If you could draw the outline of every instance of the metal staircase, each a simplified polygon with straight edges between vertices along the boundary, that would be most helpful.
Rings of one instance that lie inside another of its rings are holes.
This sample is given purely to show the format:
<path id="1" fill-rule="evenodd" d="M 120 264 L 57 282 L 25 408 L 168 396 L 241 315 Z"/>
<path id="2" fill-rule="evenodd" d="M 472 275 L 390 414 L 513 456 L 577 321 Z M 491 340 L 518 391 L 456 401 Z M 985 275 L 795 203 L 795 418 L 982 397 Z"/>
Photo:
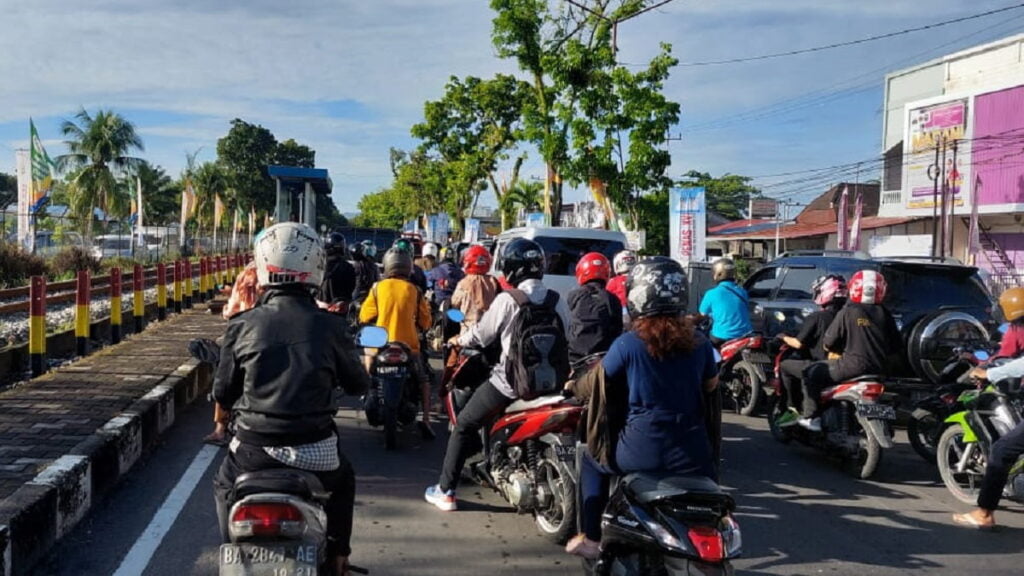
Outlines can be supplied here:
<path id="1" fill-rule="evenodd" d="M 1016 275 L 1015 265 L 998 243 L 985 229 L 979 226 L 979 233 L 982 250 L 991 267 L 993 274 L 1001 276 L 1005 276 Z"/>

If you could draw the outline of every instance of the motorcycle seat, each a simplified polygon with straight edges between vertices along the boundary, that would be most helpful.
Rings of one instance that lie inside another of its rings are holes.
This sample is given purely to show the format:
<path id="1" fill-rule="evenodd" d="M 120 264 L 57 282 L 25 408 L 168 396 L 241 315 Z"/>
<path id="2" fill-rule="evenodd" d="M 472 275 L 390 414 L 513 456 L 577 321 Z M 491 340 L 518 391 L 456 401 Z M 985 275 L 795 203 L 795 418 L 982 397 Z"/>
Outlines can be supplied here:
<path id="1" fill-rule="evenodd" d="M 686 476 L 670 473 L 659 473 L 641 472 L 628 474 L 622 479 L 622 485 L 629 495 L 642 504 L 647 504 L 668 499 L 695 499 L 711 501 L 717 503 L 725 503 L 731 509 L 734 505 L 732 497 L 722 491 L 718 484 L 711 479 L 703 476 Z"/>
<path id="2" fill-rule="evenodd" d="M 521 412 L 549 405 L 557 404 L 563 402 L 566 398 L 561 394 L 541 396 L 532 400 L 525 400 L 519 399 L 510 404 L 505 411 L 507 413 Z"/>
<path id="3" fill-rule="evenodd" d="M 308 499 L 324 499 L 328 496 L 321 482 L 313 473 L 302 470 L 287 468 L 277 468 L 244 473 L 238 476 L 234 482 L 233 491 L 235 501 L 250 495 L 270 492 L 290 494 Z"/>
<path id="4" fill-rule="evenodd" d="M 842 382 L 844 383 L 869 382 L 879 382 L 883 380 L 883 377 L 880 375 L 870 374 L 866 374 L 852 378 L 846 379 Z"/>

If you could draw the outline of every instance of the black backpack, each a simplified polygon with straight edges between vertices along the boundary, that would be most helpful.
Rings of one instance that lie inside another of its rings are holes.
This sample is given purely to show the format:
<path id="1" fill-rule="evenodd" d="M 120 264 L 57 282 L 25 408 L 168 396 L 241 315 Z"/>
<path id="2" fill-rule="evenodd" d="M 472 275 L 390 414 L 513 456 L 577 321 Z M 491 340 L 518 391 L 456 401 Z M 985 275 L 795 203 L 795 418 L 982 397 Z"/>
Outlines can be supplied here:
<path id="1" fill-rule="evenodd" d="M 568 342 L 563 321 L 556 311 L 559 294 L 549 289 L 543 302 L 539 304 L 533 303 L 525 293 L 517 289 L 507 290 L 519 307 L 512 321 L 511 343 L 506 364 L 506 376 L 510 385 L 519 397 L 527 400 L 558 391 L 568 379 L 570 371 L 568 355 Z"/>

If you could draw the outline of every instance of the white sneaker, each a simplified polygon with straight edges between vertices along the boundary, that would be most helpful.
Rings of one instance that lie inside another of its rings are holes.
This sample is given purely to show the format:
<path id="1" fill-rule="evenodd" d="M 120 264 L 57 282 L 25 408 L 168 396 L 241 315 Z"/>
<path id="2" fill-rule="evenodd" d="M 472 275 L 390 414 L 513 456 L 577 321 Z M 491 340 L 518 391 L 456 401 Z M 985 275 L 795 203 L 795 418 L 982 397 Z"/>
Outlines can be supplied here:
<path id="1" fill-rule="evenodd" d="M 801 418 L 798 422 L 799 425 L 813 432 L 820 432 L 822 431 L 820 418 Z"/>

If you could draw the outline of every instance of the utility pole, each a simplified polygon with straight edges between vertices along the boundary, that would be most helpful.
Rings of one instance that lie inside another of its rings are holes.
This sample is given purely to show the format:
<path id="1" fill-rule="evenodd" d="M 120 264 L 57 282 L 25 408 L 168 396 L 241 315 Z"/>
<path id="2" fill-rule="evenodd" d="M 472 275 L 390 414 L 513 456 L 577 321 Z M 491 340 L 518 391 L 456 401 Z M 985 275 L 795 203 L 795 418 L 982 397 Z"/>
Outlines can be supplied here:
<path id="1" fill-rule="evenodd" d="M 946 250 L 946 233 L 945 226 L 947 210 L 947 202 L 946 202 L 948 187 L 945 176 L 946 148 L 945 143 L 945 139 L 943 136 L 941 150 L 941 159 L 939 167 L 937 171 L 937 176 L 941 185 L 941 207 L 940 211 L 941 219 L 941 225 L 939 228 L 939 257 L 944 259 Z"/>

